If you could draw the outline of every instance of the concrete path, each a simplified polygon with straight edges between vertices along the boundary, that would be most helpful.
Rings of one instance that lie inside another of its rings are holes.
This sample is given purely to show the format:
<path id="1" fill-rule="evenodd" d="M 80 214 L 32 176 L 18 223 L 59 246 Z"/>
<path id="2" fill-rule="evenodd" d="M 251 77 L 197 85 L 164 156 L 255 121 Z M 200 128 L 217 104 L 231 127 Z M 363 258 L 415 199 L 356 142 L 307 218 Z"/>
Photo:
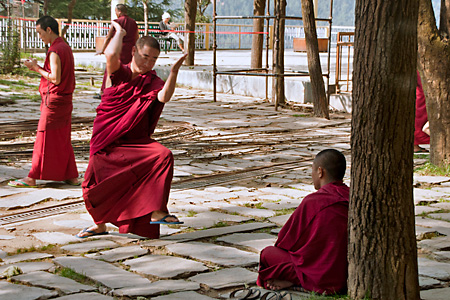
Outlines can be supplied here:
<path id="1" fill-rule="evenodd" d="M 255 285 L 259 250 L 274 243 L 278 230 L 306 195 L 314 191 L 310 177 L 311 160 L 320 150 L 332 147 L 345 152 L 349 163 L 350 118 L 347 114 L 333 113 L 331 120 L 312 118 L 308 112 L 283 109 L 276 111 L 272 105 L 256 98 L 225 94 L 218 95 L 218 102 L 212 102 L 212 93 L 202 90 L 178 88 L 172 101 L 166 105 L 155 137 L 173 151 L 175 159 L 175 176 L 169 202 L 170 211 L 186 222 L 181 226 L 161 226 L 162 238 L 157 240 L 143 240 L 133 235 L 119 235 L 114 225 L 107 228 L 112 234 L 80 240 L 74 237 L 77 231 L 93 223 L 83 206 L 63 214 L 0 226 L 0 274 L 7 278 L 0 279 L 0 299 L 42 299 L 52 297 L 56 299 L 111 299 L 115 297 L 149 299 L 226 299 L 231 291 L 246 284 Z M 415 176 L 414 200 L 416 205 L 416 228 L 419 250 L 419 268 L 422 300 L 450 299 L 450 216 L 450 177 Z M 81 199 L 81 188 L 53 182 L 39 181 L 37 189 L 15 189 L 7 186 L 8 179 L 25 177 L 30 166 L 30 156 L 12 156 L 9 161 L 0 163 L 0 214 L 3 215 Z M 98 101 L 92 98 L 98 89 L 101 73 L 79 73 L 77 82 L 78 86 L 74 103 L 74 117 L 94 118 Z M 0 111 L 0 123 L 38 119 L 39 106 L 31 99 L 20 99 Z M 13 139 L 0 141 L 0 150 L 15 144 L 24 151 L 33 143 L 33 137 L 18 136 Z M 73 132 L 73 141 L 88 143 L 92 127 L 86 126 Z M 88 154 L 81 146 L 75 157 L 82 176 L 87 166 Z M 306 299 L 307 295 L 293 292 L 295 299 Z M 89 85 L 91 78 L 98 84 L 94 87 Z M 345 179 L 349 183 L 349 165 Z"/>

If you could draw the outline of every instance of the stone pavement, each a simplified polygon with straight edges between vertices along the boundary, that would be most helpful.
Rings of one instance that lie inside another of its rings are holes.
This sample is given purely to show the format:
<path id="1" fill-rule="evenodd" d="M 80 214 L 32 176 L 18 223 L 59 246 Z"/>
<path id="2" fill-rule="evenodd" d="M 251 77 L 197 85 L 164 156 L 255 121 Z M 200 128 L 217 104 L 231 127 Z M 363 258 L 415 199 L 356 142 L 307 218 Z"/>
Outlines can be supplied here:
<path id="1" fill-rule="evenodd" d="M 111 234 L 79 240 L 73 235 L 93 222 L 83 207 L 63 214 L 0 226 L 0 299 L 136 299 L 226 299 L 231 291 L 246 284 L 255 286 L 259 251 L 275 241 L 277 232 L 305 196 L 314 190 L 310 176 L 311 160 L 319 150 L 332 147 L 345 152 L 349 163 L 350 121 L 348 115 L 335 113 L 330 120 L 312 118 L 305 107 L 302 111 L 283 109 L 274 112 L 273 106 L 259 99 L 226 94 L 218 95 L 218 102 L 212 102 L 212 93 L 194 89 L 178 88 L 172 101 L 166 105 L 155 137 L 173 151 L 175 159 L 175 175 L 168 208 L 186 223 L 182 225 L 161 226 L 162 237 L 157 240 L 143 240 L 136 236 L 118 234 L 115 226 L 108 226 Z M 419 269 L 422 300 L 450 299 L 450 177 L 415 176 L 414 200 L 416 204 L 416 227 L 419 250 Z M 14 189 L 6 185 L 9 179 L 26 176 L 30 165 L 30 156 L 14 158 L 0 164 L 0 214 L 5 215 L 81 199 L 81 188 L 53 182 L 39 181 L 36 189 Z M 92 76 L 99 83 L 101 73 L 79 73 L 77 77 L 78 86 L 74 103 L 74 117 L 94 117 L 98 101 L 92 97 L 99 87 L 88 86 Z M 16 104 L 1 107 L 0 123 L 37 119 L 39 104 L 28 99 L 19 99 Z M 33 137 L 18 136 L 13 139 L 0 141 L 0 147 L 15 144 L 26 150 L 32 145 Z M 73 132 L 73 141 L 88 142 L 91 131 L 90 125 Z M 76 154 L 77 164 L 82 176 L 87 166 L 88 152 L 79 150 Z M 306 299 L 308 294 L 294 293 L 294 299 Z M 349 183 L 350 165 L 345 179 Z"/>

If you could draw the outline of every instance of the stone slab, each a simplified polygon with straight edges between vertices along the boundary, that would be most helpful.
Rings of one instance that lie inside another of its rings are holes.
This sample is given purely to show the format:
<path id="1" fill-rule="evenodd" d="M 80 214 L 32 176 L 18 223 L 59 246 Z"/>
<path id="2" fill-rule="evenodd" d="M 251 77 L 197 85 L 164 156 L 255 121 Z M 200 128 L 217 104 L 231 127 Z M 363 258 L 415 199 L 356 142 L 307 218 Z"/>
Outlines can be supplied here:
<path id="1" fill-rule="evenodd" d="M 148 253 L 148 250 L 136 245 L 137 246 L 132 246 L 120 247 L 115 249 L 103 251 L 93 254 L 86 254 L 85 257 L 101 260 L 109 262 L 114 262 L 119 261 L 130 258 L 144 255 Z"/>
<path id="2" fill-rule="evenodd" d="M 425 200 L 429 199 L 433 200 L 437 200 L 442 197 L 443 198 L 448 198 L 450 195 L 445 193 L 431 190 L 427 189 L 414 188 L 414 199 L 415 203 L 416 203 L 421 200 Z"/>
<path id="3" fill-rule="evenodd" d="M 120 245 L 112 241 L 106 240 L 93 240 L 89 241 L 66 245 L 60 248 L 63 250 L 74 253 L 81 253 L 92 252 L 109 248 L 112 249 L 112 248 L 116 248 Z"/>
<path id="4" fill-rule="evenodd" d="M 427 216 L 432 218 L 441 220 L 449 222 L 450 220 L 450 213 L 432 213 Z"/>
<path id="5" fill-rule="evenodd" d="M 52 244 L 67 244 L 71 242 L 77 242 L 81 240 L 73 235 L 66 234 L 61 232 L 39 232 L 37 233 L 33 233 L 32 235 L 39 240 L 45 243 Z"/>
<path id="6" fill-rule="evenodd" d="M 450 299 L 450 289 L 448 286 L 447 288 L 433 289 L 422 291 L 420 292 L 420 296 L 422 300 L 446 300 Z"/>
<path id="7" fill-rule="evenodd" d="M 59 257 L 52 260 L 57 264 L 71 269 L 78 273 L 82 274 L 91 279 L 113 289 L 116 289 L 141 285 L 148 285 L 150 281 L 136 274 L 124 270 L 108 263 L 84 257 Z"/>
<path id="8" fill-rule="evenodd" d="M 20 295 L 20 300 L 29 300 L 46 299 L 57 296 L 59 294 L 55 291 L 50 291 L 45 289 L 33 287 L 24 286 L 24 285 L 15 284 L 3 281 L 0 281 L 0 300 L 6 300 L 19 299 L 17 295 Z"/>
<path id="9" fill-rule="evenodd" d="M 125 288 L 114 290 L 113 293 L 116 296 L 121 296 L 119 297 L 128 296 L 126 297 L 148 296 L 157 295 L 166 292 L 191 291 L 200 289 L 200 284 L 194 282 L 190 282 L 183 280 L 161 280 L 145 285 L 139 286 L 135 286 L 131 288 Z"/>
<path id="10" fill-rule="evenodd" d="M 66 294 L 71 294 L 84 291 L 93 291 L 97 288 L 87 285 L 81 284 L 71 279 L 53 274 L 42 271 L 33 272 L 12 277 L 12 280 L 15 281 L 31 285 L 48 289 L 55 289 L 60 291 Z"/>
<path id="11" fill-rule="evenodd" d="M 430 203 L 430 207 L 442 209 L 450 209 L 450 202 L 440 202 L 431 204 Z"/>
<path id="12" fill-rule="evenodd" d="M 7 257 L 7 252 L 4 251 L 0 249 L 0 259 L 2 259 L 6 257 Z"/>
<path id="13" fill-rule="evenodd" d="M 230 222 L 244 222 L 250 220 L 252 218 L 235 215 L 226 214 L 218 212 L 209 211 L 196 214 L 194 217 L 183 217 L 184 225 L 190 227 L 199 229 L 202 228 L 212 227 L 219 222 L 227 221 Z"/>
<path id="14" fill-rule="evenodd" d="M 152 275 L 163 278 L 169 278 L 174 277 L 181 274 L 193 272 L 202 272 L 209 269 L 202 263 L 178 257 L 169 256 L 161 255 L 147 255 L 142 257 L 125 261 L 124 264 L 130 266 L 130 270 L 138 273 L 142 273 L 148 275 Z"/>
<path id="15" fill-rule="evenodd" d="M 429 239 L 438 235 L 440 234 L 436 231 L 430 228 L 420 227 L 422 226 L 417 226 L 415 227 L 416 235 L 416 239 L 419 240 Z"/>
<path id="16" fill-rule="evenodd" d="M 256 223 L 249 223 L 231 226 L 210 229 L 193 232 L 175 235 L 166 237 L 162 237 L 161 240 L 177 240 L 184 241 L 193 240 L 210 237 L 218 236 L 240 232 L 252 231 L 265 228 L 274 227 L 275 225 L 271 223 L 254 222 Z"/>
<path id="17" fill-rule="evenodd" d="M 71 295 L 67 295 L 62 297 L 55 298 L 55 299 L 62 300 L 81 300 L 79 299 L 88 300 L 111 300 L 115 299 L 115 298 L 100 294 L 92 292 L 90 293 L 80 293 Z"/>
<path id="18" fill-rule="evenodd" d="M 202 261 L 206 261 L 225 266 L 246 266 L 255 264 L 259 262 L 259 255 L 257 254 L 244 251 L 234 248 L 206 243 L 194 242 L 187 242 L 185 243 L 179 243 L 166 246 L 166 249 L 171 252 L 179 255 L 193 258 Z"/>
<path id="19" fill-rule="evenodd" d="M 229 269 L 224 269 L 214 272 L 199 274 L 189 278 L 190 280 L 203 284 L 207 285 L 212 288 L 218 289 L 237 286 L 245 284 L 252 284 L 256 283 L 258 273 L 250 271 L 244 268 L 227 268 Z"/>
<path id="20" fill-rule="evenodd" d="M 434 259 L 438 260 L 436 261 L 446 262 L 450 262 L 450 251 L 437 251 L 432 253 Z"/>
<path id="21" fill-rule="evenodd" d="M 440 176 L 424 176 L 414 175 L 414 182 L 419 182 L 432 184 L 436 184 L 450 181 L 450 177 Z"/>
<path id="22" fill-rule="evenodd" d="M 48 270 L 53 267 L 54 267 L 54 263 L 44 262 L 24 262 L 22 263 L 17 263 L 6 265 L 0 266 L 0 273 L 1 273 L 6 269 L 11 266 L 15 266 L 19 268 L 23 273 L 28 273 L 38 271 L 44 271 Z"/>
<path id="23" fill-rule="evenodd" d="M 0 235 L 0 240 L 10 240 L 15 238 L 15 236 L 7 235 Z"/>
<path id="24" fill-rule="evenodd" d="M 450 239 L 447 237 L 434 237 L 436 238 L 423 240 L 418 243 L 418 247 L 425 250 L 432 251 L 450 251 Z"/>
<path id="25" fill-rule="evenodd" d="M 50 198 L 60 200 L 67 198 L 77 198 L 82 196 L 81 189 L 77 190 L 70 190 L 64 189 L 64 190 L 48 188 L 42 189 L 35 189 L 27 193 L 16 194 L 6 197 L 0 198 L 0 207 L 5 208 L 12 208 L 27 207 L 45 200 Z"/>
<path id="26" fill-rule="evenodd" d="M 435 287 L 440 285 L 441 283 L 441 282 L 435 279 L 427 277 L 419 276 L 419 285 L 421 289 L 427 289 Z"/>
<path id="27" fill-rule="evenodd" d="M 44 253 L 34 252 L 27 252 L 29 253 L 25 253 L 12 256 L 5 257 L 3 260 L 3 264 L 11 264 L 23 261 L 30 260 L 35 260 L 39 259 L 52 258 L 53 256 L 54 255 Z"/>
<path id="28" fill-rule="evenodd" d="M 58 226 L 70 228 L 74 228 L 81 229 L 92 226 L 92 222 L 91 220 L 77 219 L 75 220 L 54 220 L 53 223 Z"/>
<path id="29" fill-rule="evenodd" d="M 291 214 L 284 214 L 286 215 L 281 215 L 270 218 L 269 217 L 269 221 L 274 223 L 279 226 L 283 226 L 287 221 L 290 218 Z"/>
<path id="30" fill-rule="evenodd" d="M 421 217 L 416 217 L 415 220 L 417 226 L 433 229 L 431 230 L 436 231 L 444 235 L 450 236 L 450 222 Z"/>
<path id="31" fill-rule="evenodd" d="M 203 300 L 216 299 L 214 298 L 208 297 L 208 296 L 197 293 L 193 291 L 190 291 L 186 292 L 182 292 L 165 295 L 152 298 L 154 300 Z"/>
<path id="32" fill-rule="evenodd" d="M 254 251 L 258 253 L 263 249 L 268 246 L 273 246 L 278 238 L 273 235 L 265 233 L 237 233 L 231 235 L 220 237 L 216 240 L 219 241 L 226 242 L 226 243 L 239 245 L 249 247 Z"/>
<path id="33" fill-rule="evenodd" d="M 232 206 L 230 207 L 223 207 L 222 209 L 228 212 L 232 213 L 236 213 L 240 215 L 257 218 L 269 218 L 277 214 L 273 211 L 268 209 L 258 209 L 246 207 L 238 206 Z"/>
<path id="34" fill-rule="evenodd" d="M 450 264 L 435 261 L 425 258 L 418 258 L 418 265 L 419 275 L 423 275 L 422 276 L 434 278 L 443 281 L 449 281 L 450 279 Z"/>
<path id="35" fill-rule="evenodd" d="M 421 214 L 424 213 L 429 213 L 431 212 L 440 210 L 440 208 L 427 206 L 415 206 L 415 214 L 416 216 Z"/>
<path id="36" fill-rule="evenodd" d="M 297 200 L 291 200 L 282 200 L 277 202 L 265 203 L 263 205 L 265 208 L 276 211 L 279 210 L 297 208 L 301 201 Z"/>

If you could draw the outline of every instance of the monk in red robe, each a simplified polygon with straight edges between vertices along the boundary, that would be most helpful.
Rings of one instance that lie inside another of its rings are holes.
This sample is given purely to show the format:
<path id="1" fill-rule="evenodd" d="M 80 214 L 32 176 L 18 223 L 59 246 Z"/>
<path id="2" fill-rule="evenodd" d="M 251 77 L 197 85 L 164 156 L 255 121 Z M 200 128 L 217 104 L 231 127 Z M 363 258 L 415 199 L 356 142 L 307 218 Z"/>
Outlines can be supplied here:
<path id="1" fill-rule="evenodd" d="M 71 129 L 72 95 L 75 87 L 74 58 L 70 47 L 59 35 L 58 22 L 50 16 L 45 16 L 36 21 L 36 29 L 42 41 L 46 44 L 50 44 L 43 68 L 38 65 L 35 59 L 25 61 L 25 65 L 31 70 L 36 71 L 42 76 L 39 89 L 42 99 L 40 108 L 41 112 L 32 159 L 32 166 L 28 176 L 22 179 L 9 182 L 10 187 L 36 187 L 36 179 L 63 181 L 72 185 L 79 185 L 74 153 L 71 143 Z"/>
<path id="2" fill-rule="evenodd" d="M 420 147 L 419 145 L 424 144 L 430 144 L 430 137 L 423 129 L 424 126 L 428 121 L 426 105 L 425 97 L 420 76 L 418 71 L 417 74 L 416 100 L 415 126 L 414 137 L 414 153 L 429 152 L 424 148 Z"/>
<path id="3" fill-rule="evenodd" d="M 347 279 L 347 230 L 349 195 L 349 189 L 342 181 L 346 168 L 346 160 L 342 153 L 333 149 L 328 149 L 320 152 L 315 158 L 312 168 L 312 177 L 315 187 L 318 191 L 305 197 L 280 231 L 275 246 L 270 246 L 263 249 L 260 255 L 260 266 L 257 284 L 268 289 L 277 290 L 297 286 L 309 291 L 329 294 L 345 292 Z"/>
<path id="4" fill-rule="evenodd" d="M 120 62 L 125 65 L 130 63 L 132 58 L 132 49 L 135 45 L 136 42 L 139 37 L 138 27 L 136 21 L 127 15 L 127 7 L 123 4 L 118 4 L 115 9 L 115 13 L 118 18 L 114 20 L 116 22 L 128 33 L 123 37 L 121 53 L 120 54 Z M 106 49 L 115 33 L 114 26 L 111 26 L 102 48 L 101 52 L 96 54 L 104 54 L 105 49 Z M 102 94 L 104 90 L 107 77 L 107 73 L 105 69 L 105 72 L 101 89 Z"/>
<path id="5" fill-rule="evenodd" d="M 118 23 L 111 21 L 117 31 L 105 52 L 108 79 L 102 100 L 97 110 L 90 147 L 90 158 L 83 185 L 83 195 L 87 209 L 93 218 L 95 225 L 78 233 L 77 237 L 82 238 L 106 233 L 106 223 L 112 223 L 119 227 L 119 233 L 131 233 L 150 238 L 159 238 L 159 224 L 153 223 L 170 224 L 180 222 L 176 217 L 168 213 L 167 205 L 173 173 L 173 157 L 170 151 L 150 137 L 156 126 L 165 103 L 169 101 L 174 92 L 178 71 L 186 56 L 182 56 L 172 67 L 168 78 L 165 84 L 152 70 L 160 53 L 159 43 L 153 37 L 147 36 L 140 38 L 133 49 L 133 56 L 130 65 L 121 64 L 120 57 L 123 36 L 127 34 Z"/>

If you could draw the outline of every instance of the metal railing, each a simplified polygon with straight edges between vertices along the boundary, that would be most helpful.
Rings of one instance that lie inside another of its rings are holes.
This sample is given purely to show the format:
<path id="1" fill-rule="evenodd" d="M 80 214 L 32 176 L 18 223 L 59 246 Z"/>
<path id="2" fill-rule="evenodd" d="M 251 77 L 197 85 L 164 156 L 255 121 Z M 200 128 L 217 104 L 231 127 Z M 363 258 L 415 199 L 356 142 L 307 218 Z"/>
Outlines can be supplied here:
<path id="1" fill-rule="evenodd" d="M 69 25 L 66 35 L 66 39 L 74 51 L 95 51 L 97 37 L 106 36 L 110 26 L 110 21 L 96 20 L 83 20 L 77 19 L 73 20 L 71 24 L 67 24 L 67 19 L 57 19 L 61 30 L 67 25 Z M 217 24 L 217 49 L 251 49 L 252 31 L 252 25 L 243 25 Z M 19 19 L 13 19 L 19 29 L 21 48 L 26 51 L 30 51 L 43 50 L 45 46 L 39 37 L 35 29 L 35 23 L 36 19 Z M 196 49 L 203 50 L 211 50 L 213 37 L 212 24 L 206 23 L 200 23 L 196 25 Z M 302 26 L 298 26 L 286 25 L 285 36 L 285 49 L 293 49 L 293 38 L 300 37 L 304 37 L 304 31 Z M 345 31 L 354 31 L 354 27 L 332 27 L 331 39 L 334 46 L 337 41 L 337 33 Z M 5 34 L 9 21 L 5 18 L 0 18 L 0 44 L 4 43 L 7 38 Z M 155 33 L 159 27 L 159 23 L 155 22 L 148 22 L 149 26 L 147 34 L 151 35 Z M 328 26 L 318 26 L 318 37 L 326 37 L 328 34 Z M 174 29 L 182 34 L 186 31 L 184 24 L 180 24 Z M 144 35 L 144 22 L 137 22 L 141 35 Z M 273 26 L 270 26 L 268 34 L 273 36 Z"/>

